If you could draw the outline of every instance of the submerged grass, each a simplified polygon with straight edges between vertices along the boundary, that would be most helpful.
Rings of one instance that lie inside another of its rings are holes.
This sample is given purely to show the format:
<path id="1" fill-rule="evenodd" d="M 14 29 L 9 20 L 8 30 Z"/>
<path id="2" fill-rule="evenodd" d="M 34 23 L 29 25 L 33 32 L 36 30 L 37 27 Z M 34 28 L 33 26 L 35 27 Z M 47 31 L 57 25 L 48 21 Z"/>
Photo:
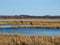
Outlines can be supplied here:
<path id="1" fill-rule="evenodd" d="M 19 34 L 0 34 L 0 45 L 60 45 L 60 36 L 40 36 L 36 35 L 32 36 L 30 34 L 30 36 Z"/>

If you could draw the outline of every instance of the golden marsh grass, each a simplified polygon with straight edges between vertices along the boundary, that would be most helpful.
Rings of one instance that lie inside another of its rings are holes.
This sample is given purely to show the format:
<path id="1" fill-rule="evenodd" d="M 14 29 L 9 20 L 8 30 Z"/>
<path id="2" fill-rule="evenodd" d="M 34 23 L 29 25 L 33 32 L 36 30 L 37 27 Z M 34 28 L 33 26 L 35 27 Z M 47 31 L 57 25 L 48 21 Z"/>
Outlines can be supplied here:
<path id="1" fill-rule="evenodd" d="M 0 45 L 60 45 L 60 36 L 40 36 L 36 35 L 32 36 L 30 34 L 30 36 L 19 34 L 13 34 L 15 35 L 11 34 L 0 34 Z"/>
<path id="2" fill-rule="evenodd" d="M 40 18 L 38 19 L 0 19 L 0 24 L 25 24 L 29 26 L 13 26 L 9 27 L 11 28 L 60 28 L 60 19 L 44 19 Z M 28 25 L 32 25 L 30 26 Z"/>

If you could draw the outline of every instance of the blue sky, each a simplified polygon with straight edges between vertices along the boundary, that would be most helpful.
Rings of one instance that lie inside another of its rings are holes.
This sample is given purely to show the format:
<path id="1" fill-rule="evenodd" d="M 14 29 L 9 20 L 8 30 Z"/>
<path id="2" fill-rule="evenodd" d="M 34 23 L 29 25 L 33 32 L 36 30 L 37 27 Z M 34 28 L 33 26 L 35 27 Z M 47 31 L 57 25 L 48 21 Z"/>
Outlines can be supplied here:
<path id="1" fill-rule="evenodd" d="M 60 15 L 60 0 L 0 0 L 0 15 L 17 15 L 21 14 L 30 15 L 34 15 L 32 16 L 36 15 L 34 16 L 40 15 L 38 16 L 47 15 Z"/>

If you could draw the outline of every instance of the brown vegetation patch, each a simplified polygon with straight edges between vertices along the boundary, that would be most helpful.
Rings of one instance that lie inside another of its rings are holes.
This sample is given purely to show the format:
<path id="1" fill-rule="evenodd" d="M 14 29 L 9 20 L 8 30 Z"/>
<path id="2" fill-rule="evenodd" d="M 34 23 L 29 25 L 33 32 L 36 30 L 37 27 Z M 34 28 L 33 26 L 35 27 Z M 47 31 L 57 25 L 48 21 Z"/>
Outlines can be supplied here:
<path id="1" fill-rule="evenodd" d="M 30 36 L 19 34 L 13 34 L 15 35 L 11 34 L 12 35 L 8 34 L 0 34 L 0 45 L 60 45 L 60 36 L 41 36 L 33 35 L 35 36 Z"/>

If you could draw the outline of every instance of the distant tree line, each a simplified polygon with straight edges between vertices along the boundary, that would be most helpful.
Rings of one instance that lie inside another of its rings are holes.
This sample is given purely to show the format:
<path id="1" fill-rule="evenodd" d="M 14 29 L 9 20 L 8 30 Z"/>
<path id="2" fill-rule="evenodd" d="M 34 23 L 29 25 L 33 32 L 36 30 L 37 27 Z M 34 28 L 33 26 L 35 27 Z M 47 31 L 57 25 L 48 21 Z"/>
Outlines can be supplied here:
<path id="1" fill-rule="evenodd" d="M 35 16 L 23 15 L 16 16 L 18 15 L 14 16 L 0 16 L 0 19 L 16 19 L 27 18 L 60 18 L 60 16 L 47 16 L 49 15 L 43 16 Z"/>

